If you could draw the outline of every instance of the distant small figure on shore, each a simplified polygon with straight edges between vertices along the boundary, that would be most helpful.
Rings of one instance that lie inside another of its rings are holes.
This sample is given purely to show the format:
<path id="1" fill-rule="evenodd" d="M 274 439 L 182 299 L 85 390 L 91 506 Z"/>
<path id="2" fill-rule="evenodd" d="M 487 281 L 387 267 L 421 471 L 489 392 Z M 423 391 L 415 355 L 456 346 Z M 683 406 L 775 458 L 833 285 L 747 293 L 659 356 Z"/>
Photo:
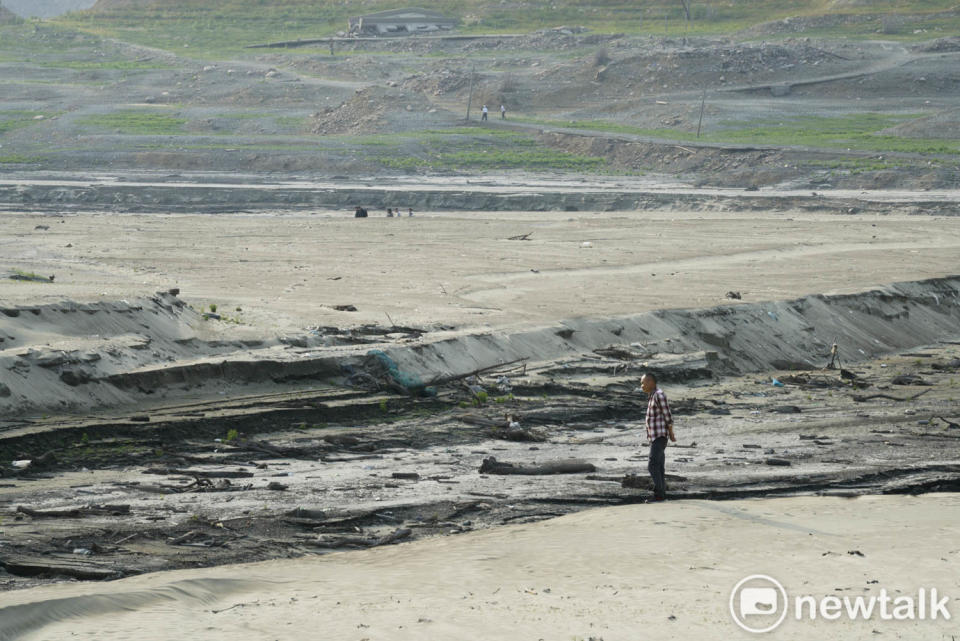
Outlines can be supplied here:
<path id="1" fill-rule="evenodd" d="M 393 212 L 391 208 L 387 208 L 386 212 L 386 216 L 389 217 L 393 217 Z"/>
<path id="2" fill-rule="evenodd" d="M 408 217 L 413 217 L 414 214 L 412 208 L 408 208 Z"/>
<path id="3" fill-rule="evenodd" d="M 501 104 L 500 107 L 501 119 L 505 119 L 506 117 L 506 109 L 505 105 Z"/>
<path id="4" fill-rule="evenodd" d="M 488 109 L 487 105 L 483 104 L 481 110 L 481 120 L 484 121 L 488 120 Z"/>
<path id="5" fill-rule="evenodd" d="M 368 213 L 366 209 L 360 206 L 356 206 L 355 209 L 355 215 L 354 213 L 355 218 L 363 218 L 368 217 Z"/>

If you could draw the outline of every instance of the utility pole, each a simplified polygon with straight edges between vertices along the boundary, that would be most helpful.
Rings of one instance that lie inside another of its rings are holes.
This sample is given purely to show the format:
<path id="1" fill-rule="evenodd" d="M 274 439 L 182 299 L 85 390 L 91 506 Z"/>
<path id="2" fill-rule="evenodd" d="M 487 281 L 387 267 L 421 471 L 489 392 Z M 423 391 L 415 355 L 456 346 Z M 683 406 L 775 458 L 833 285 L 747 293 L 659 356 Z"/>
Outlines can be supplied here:
<path id="1" fill-rule="evenodd" d="M 702 121 L 704 111 L 705 103 L 706 90 L 704 89 L 702 97 L 701 107 L 699 116 L 697 133 L 696 137 L 698 138 L 700 137 Z"/>
<path id="2" fill-rule="evenodd" d="M 470 77 L 469 94 L 466 116 L 466 120 L 470 120 L 470 113 L 472 102 L 473 87 L 475 71 L 475 62 L 472 68 Z"/>

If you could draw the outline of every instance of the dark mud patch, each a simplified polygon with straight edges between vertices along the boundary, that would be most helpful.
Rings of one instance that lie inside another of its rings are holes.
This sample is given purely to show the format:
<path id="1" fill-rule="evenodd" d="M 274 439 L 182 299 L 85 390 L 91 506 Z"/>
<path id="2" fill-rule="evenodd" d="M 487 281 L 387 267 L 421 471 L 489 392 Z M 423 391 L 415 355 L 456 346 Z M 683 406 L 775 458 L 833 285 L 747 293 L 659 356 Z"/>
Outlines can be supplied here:
<path id="1" fill-rule="evenodd" d="M 155 411 L 146 423 L 128 423 L 92 418 L 51 421 L 50 429 L 2 441 L 4 458 L 45 461 L 17 468 L 5 462 L 0 488 L 4 501 L 0 588 L 13 589 L 59 580 L 104 580 L 146 572 L 315 554 L 544 519 L 591 507 L 638 502 L 646 495 L 643 399 L 638 390 L 642 362 L 630 370 L 601 378 L 590 368 L 565 367 L 494 370 L 443 385 L 435 399 L 417 399 L 389 393 L 360 393 L 337 399 L 340 409 L 318 392 L 247 399 L 227 408 L 214 403 Z M 956 459 L 958 403 L 955 396 L 958 345 L 943 343 L 872 361 L 861 361 L 848 369 L 775 372 L 739 377 L 661 373 L 661 384 L 672 402 L 680 441 L 668 449 L 668 490 L 671 499 L 730 499 L 801 494 L 919 493 L 960 490 L 960 462 Z M 590 465 L 590 471 L 561 474 L 502 475 L 484 472 L 483 461 L 491 458 L 533 471 L 575 458 Z M 890 387 L 897 376 L 919 376 L 926 385 Z M 518 428 L 541 436 L 534 441 L 511 437 Z M 862 403 L 854 397 L 872 393 L 881 395 Z M 902 402 L 918 390 L 929 390 L 921 396 Z"/>

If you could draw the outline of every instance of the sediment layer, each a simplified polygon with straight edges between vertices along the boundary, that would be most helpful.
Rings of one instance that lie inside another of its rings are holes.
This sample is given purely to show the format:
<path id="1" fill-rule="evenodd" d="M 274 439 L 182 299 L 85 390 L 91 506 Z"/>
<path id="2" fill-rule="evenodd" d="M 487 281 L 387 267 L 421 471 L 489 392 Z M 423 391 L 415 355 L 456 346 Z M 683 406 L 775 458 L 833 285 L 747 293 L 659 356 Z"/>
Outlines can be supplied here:
<path id="1" fill-rule="evenodd" d="M 3 309 L 3 341 L 0 353 L 0 411 L 9 416 L 40 412 L 68 412 L 217 395 L 230 396 L 320 384 L 342 386 L 350 374 L 362 369 L 369 350 L 382 350 L 405 373 L 424 382 L 440 382 L 510 361 L 547 362 L 612 346 L 627 346 L 650 355 L 644 366 L 656 371 L 673 359 L 703 361 L 699 366 L 717 375 L 780 369 L 814 369 L 825 366 L 836 343 L 842 362 L 851 363 L 957 336 L 960 325 L 960 275 L 914 282 L 905 282 L 850 295 L 815 295 L 787 301 L 726 305 L 706 309 L 664 310 L 618 318 L 568 320 L 558 325 L 519 331 L 403 335 L 403 341 L 389 340 L 384 335 L 344 332 L 335 328 L 322 328 L 294 336 L 269 337 L 262 340 L 200 340 L 196 330 L 204 318 L 169 292 L 136 302 L 64 303 Z"/>

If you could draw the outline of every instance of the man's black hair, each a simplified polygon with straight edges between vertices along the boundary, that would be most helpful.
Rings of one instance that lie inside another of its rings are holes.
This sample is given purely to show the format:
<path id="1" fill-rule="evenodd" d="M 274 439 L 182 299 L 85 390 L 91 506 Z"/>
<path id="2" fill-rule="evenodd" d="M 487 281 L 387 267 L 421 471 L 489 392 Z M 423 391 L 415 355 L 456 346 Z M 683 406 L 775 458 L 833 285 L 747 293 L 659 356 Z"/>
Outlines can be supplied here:
<path id="1" fill-rule="evenodd" d="M 653 381 L 654 384 L 657 384 L 657 379 L 656 375 L 651 372 L 646 373 L 642 375 L 645 376 L 649 378 Z"/>

